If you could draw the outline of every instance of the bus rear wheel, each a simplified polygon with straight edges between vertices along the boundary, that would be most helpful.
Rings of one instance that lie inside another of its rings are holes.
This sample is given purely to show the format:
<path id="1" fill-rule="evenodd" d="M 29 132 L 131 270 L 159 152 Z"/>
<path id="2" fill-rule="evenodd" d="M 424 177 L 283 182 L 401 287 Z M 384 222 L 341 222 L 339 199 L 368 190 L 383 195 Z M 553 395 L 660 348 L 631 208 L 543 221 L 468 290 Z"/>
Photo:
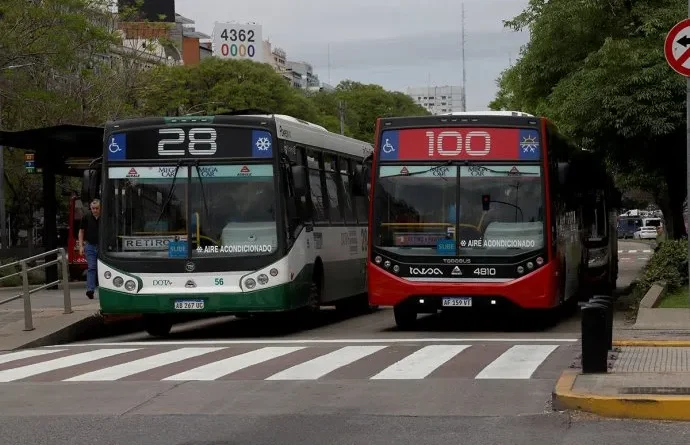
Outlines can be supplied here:
<path id="1" fill-rule="evenodd" d="M 394 306 L 394 316 L 397 327 L 402 330 L 409 330 L 415 327 L 417 318 L 417 314 L 416 310 L 412 307 L 403 303 L 396 306 Z"/>
<path id="2" fill-rule="evenodd" d="M 160 315 L 144 315 L 144 328 L 146 332 L 150 335 L 154 337 L 164 337 L 168 336 L 171 330 L 173 324 L 169 317 L 164 316 Z"/>

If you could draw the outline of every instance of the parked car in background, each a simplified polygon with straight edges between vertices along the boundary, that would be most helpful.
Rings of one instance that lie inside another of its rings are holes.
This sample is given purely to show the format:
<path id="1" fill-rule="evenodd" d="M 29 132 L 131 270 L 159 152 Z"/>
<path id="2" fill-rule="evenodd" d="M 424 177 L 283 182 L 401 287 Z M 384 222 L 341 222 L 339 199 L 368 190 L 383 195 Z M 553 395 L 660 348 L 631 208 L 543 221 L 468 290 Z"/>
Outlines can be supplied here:
<path id="1" fill-rule="evenodd" d="M 643 226 L 633 234 L 633 239 L 656 239 L 658 234 L 656 226 Z"/>

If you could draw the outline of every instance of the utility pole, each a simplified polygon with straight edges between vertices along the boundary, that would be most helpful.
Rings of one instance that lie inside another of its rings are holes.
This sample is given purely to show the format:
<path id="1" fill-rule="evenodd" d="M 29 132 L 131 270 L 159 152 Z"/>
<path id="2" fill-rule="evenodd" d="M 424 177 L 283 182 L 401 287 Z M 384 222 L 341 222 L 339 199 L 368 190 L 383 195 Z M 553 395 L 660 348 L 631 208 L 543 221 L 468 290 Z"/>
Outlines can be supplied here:
<path id="1" fill-rule="evenodd" d="M 462 68 L 462 98 L 461 107 L 463 112 L 467 111 L 466 108 L 466 80 L 465 57 L 465 24 L 464 1 L 461 6 L 461 46 Z"/>
<path id="2" fill-rule="evenodd" d="M 338 110 L 339 110 L 340 122 L 340 134 L 344 136 L 345 116 L 345 112 L 344 114 L 345 108 L 343 101 L 339 101 Z"/>

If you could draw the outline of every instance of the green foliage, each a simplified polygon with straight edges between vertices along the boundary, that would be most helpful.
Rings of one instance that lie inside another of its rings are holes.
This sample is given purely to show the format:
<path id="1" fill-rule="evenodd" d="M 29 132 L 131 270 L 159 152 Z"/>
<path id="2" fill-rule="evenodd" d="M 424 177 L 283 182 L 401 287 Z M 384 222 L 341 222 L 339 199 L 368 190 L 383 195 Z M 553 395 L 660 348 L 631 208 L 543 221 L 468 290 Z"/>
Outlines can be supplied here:
<path id="1" fill-rule="evenodd" d="M 684 79 L 668 67 L 663 54 L 663 46 L 666 33 L 677 21 L 687 16 L 687 2 L 679 0 L 610 0 L 606 2 L 583 0 L 531 0 L 525 11 L 505 25 L 514 29 L 530 29 L 531 41 L 522 49 L 521 57 L 514 66 L 502 73 L 498 81 L 499 92 L 490 106 L 494 109 L 514 109 L 547 116 L 556 122 L 560 129 L 583 147 L 603 153 L 621 184 L 641 188 L 650 192 L 666 217 L 666 225 L 672 237 L 679 238 L 685 231 L 682 223 L 681 208 L 685 193 L 685 98 Z"/>
<path id="2" fill-rule="evenodd" d="M 369 85 L 351 81 L 341 82 L 333 92 L 306 93 L 290 86 L 284 77 L 273 70 L 270 65 L 241 60 L 223 60 L 216 58 L 209 58 L 194 66 L 160 66 L 151 71 L 146 88 L 142 90 L 141 113 L 148 115 L 212 114 L 241 109 L 253 108 L 281 114 L 286 114 L 321 125 L 334 132 L 340 132 L 340 106 L 344 108 L 344 134 L 362 140 L 373 141 L 376 117 L 429 114 L 403 93 L 386 91 L 380 85 Z"/>
<path id="3" fill-rule="evenodd" d="M 646 266 L 639 282 L 641 289 L 647 289 L 656 282 L 661 281 L 666 282 L 669 290 L 678 288 L 688 283 L 688 242 L 685 238 L 678 240 L 670 240 L 660 243 L 655 252 Z"/>

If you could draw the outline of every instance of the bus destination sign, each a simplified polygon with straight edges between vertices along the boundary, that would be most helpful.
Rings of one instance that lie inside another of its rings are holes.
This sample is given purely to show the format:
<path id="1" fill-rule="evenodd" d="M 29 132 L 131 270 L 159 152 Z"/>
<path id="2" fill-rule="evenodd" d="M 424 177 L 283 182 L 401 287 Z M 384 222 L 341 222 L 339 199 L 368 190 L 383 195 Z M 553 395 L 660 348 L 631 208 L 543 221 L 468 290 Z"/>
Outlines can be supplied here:
<path id="1" fill-rule="evenodd" d="M 379 160 L 384 161 L 415 160 L 430 160 L 519 161 L 532 161 L 541 159 L 541 147 L 538 131 L 534 129 L 506 128 L 453 127 L 449 128 L 420 128 L 393 130 L 384 131 L 379 142 Z"/>
<path id="2" fill-rule="evenodd" d="M 181 158 L 202 159 L 217 158 L 271 158 L 273 154 L 273 139 L 269 131 L 216 126 L 189 126 L 171 127 L 165 127 L 138 129 L 109 134 L 105 147 L 108 161 L 149 160 L 159 160 Z"/>

